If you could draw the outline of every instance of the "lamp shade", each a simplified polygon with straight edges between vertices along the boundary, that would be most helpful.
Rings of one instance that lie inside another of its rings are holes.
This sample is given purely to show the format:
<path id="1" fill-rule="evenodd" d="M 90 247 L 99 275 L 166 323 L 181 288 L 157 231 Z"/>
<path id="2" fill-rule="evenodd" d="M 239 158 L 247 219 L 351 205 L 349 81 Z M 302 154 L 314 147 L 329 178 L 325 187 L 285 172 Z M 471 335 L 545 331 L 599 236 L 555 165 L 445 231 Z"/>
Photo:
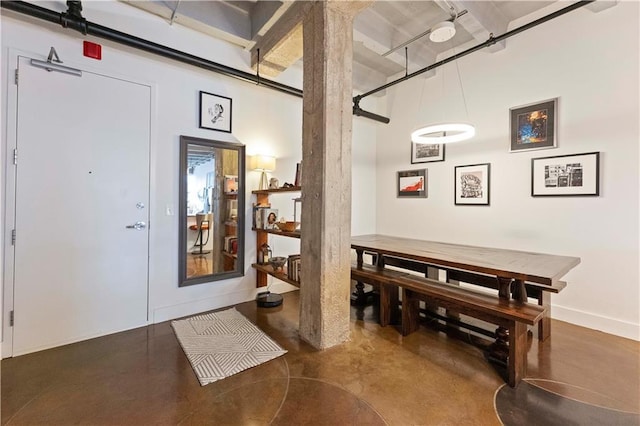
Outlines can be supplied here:
<path id="1" fill-rule="evenodd" d="M 275 157 L 263 155 L 255 155 L 251 157 L 250 163 L 250 167 L 252 170 L 263 171 L 275 171 Z"/>

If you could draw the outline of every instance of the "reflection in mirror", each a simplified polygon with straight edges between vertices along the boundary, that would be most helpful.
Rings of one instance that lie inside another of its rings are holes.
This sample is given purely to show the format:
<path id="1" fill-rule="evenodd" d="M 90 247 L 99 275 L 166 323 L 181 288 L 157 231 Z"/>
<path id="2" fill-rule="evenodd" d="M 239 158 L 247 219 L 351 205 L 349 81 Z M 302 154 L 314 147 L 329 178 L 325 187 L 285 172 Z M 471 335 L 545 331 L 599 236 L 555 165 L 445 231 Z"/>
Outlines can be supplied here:
<path id="1" fill-rule="evenodd" d="M 184 136 L 180 136 L 180 218 L 179 285 L 183 286 L 242 276 L 244 269 L 244 192 L 245 158 L 244 145 Z"/>

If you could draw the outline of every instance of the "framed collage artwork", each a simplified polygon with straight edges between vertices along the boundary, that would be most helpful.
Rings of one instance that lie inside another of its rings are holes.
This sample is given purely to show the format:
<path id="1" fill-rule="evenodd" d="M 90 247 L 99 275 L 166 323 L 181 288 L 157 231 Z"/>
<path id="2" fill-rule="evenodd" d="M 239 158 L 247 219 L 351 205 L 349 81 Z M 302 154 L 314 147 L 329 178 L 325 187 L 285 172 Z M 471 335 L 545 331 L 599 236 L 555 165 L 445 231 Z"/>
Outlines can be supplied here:
<path id="1" fill-rule="evenodd" d="M 490 205 L 490 163 L 481 164 L 462 166 L 456 166 L 454 174 L 455 178 L 454 185 L 454 193 L 455 205 Z"/>
<path id="2" fill-rule="evenodd" d="M 533 158 L 531 166 L 531 196 L 599 196 L 599 168 L 600 152 L 587 153 L 538 158 Z"/>
<path id="3" fill-rule="evenodd" d="M 411 147 L 411 163 L 413 164 L 431 162 L 444 161 L 445 149 L 445 144 L 424 144 L 412 142 Z"/>

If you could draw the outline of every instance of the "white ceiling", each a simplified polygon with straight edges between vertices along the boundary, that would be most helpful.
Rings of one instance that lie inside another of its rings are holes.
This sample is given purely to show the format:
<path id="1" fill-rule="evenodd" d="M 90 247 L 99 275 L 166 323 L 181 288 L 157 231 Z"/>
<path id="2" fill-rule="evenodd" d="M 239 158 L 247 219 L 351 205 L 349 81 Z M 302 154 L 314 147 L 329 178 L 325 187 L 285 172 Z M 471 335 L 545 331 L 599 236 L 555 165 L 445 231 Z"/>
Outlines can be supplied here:
<path id="1" fill-rule="evenodd" d="M 389 78 L 404 75 L 406 62 L 410 73 L 439 61 L 438 55 L 454 48 L 457 52 L 486 41 L 491 33 L 497 36 L 503 34 L 513 27 L 513 22 L 553 4 L 559 9 L 572 3 L 564 1 L 534 1 L 518 0 L 508 1 L 440 0 L 398 1 L 378 0 L 358 14 L 354 22 L 354 87 L 357 91 L 365 92 L 385 84 Z M 163 1 L 145 1 L 125 0 L 126 3 L 163 17 L 171 25 L 183 25 L 235 44 L 248 50 L 254 47 L 292 5 L 293 1 L 248 0 L 244 1 L 193 1 L 185 0 Z M 431 42 L 428 36 L 429 30 L 440 21 L 451 19 L 453 15 L 457 15 L 455 22 L 456 34 L 450 41 L 439 43 Z M 494 52 L 504 48 L 508 42 L 504 41 L 486 49 Z M 418 39 L 408 44 L 406 54 L 403 44 L 421 35 Z"/>

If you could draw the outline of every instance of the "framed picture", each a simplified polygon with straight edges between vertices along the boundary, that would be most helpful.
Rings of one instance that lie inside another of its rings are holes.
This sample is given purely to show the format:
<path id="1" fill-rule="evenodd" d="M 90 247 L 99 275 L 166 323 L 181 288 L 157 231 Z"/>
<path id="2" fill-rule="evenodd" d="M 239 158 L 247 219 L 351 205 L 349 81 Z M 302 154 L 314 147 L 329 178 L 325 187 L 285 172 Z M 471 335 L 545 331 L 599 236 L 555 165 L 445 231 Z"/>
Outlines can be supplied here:
<path id="1" fill-rule="evenodd" d="M 510 152 L 515 152 L 529 150 L 554 148 L 557 146 L 556 135 L 556 112 L 557 98 L 513 108 L 510 109 L 510 139 L 511 141 Z"/>
<path id="2" fill-rule="evenodd" d="M 397 197 L 402 198 L 412 197 L 415 198 L 427 198 L 427 182 L 426 178 L 427 174 L 427 169 L 419 169 L 421 170 L 401 171 L 397 172 Z"/>
<path id="3" fill-rule="evenodd" d="M 462 166 L 456 166 L 454 173 L 455 182 L 454 183 L 454 191 L 455 205 L 490 205 L 490 163 L 481 164 Z"/>
<path id="4" fill-rule="evenodd" d="M 234 175 L 225 175 L 224 178 L 224 193 L 227 194 L 237 194 L 238 188 L 238 176 Z"/>
<path id="5" fill-rule="evenodd" d="M 262 224 L 264 229 L 278 229 L 276 224 L 278 221 L 278 209 L 267 208 L 261 211 L 263 215 L 262 220 Z"/>
<path id="6" fill-rule="evenodd" d="M 588 153 L 538 158 L 532 158 L 532 171 L 531 196 L 599 196 L 599 152 Z"/>
<path id="7" fill-rule="evenodd" d="M 232 99 L 227 97 L 222 96 L 200 91 L 200 116 L 199 127 L 207 129 L 231 133 L 232 115 Z"/>
<path id="8" fill-rule="evenodd" d="M 445 144 L 426 144 L 416 143 L 412 142 L 411 157 L 411 162 L 412 164 L 429 162 L 444 161 L 445 148 Z"/>

